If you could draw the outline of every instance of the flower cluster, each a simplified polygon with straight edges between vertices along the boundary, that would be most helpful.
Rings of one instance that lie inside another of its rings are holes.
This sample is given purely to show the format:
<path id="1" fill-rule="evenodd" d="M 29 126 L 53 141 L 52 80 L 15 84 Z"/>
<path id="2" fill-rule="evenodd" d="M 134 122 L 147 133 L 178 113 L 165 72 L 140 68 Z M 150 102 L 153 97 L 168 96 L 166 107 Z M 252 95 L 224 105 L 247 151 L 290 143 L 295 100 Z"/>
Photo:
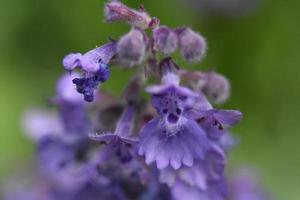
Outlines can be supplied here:
<path id="1" fill-rule="evenodd" d="M 225 173 L 226 157 L 234 143 L 230 128 L 240 122 L 242 115 L 238 110 L 219 110 L 212 105 L 224 103 L 229 97 L 230 87 L 228 79 L 215 72 L 188 71 L 177 65 L 171 55 L 177 50 L 188 63 L 200 62 L 205 56 L 207 47 L 206 42 L 202 35 L 187 27 L 171 28 L 160 24 L 158 18 L 150 16 L 142 6 L 137 10 L 130 8 L 118 1 L 110 1 L 105 6 L 105 15 L 107 22 L 125 22 L 131 26 L 131 30 L 117 40 L 113 40 L 84 54 L 72 53 L 64 57 L 63 66 L 67 72 L 58 80 L 56 94 L 49 102 L 58 108 L 58 113 L 35 109 L 26 113 L 24 119 L 25 132 L 37 143 L 38 172 L 36 176 L 37 184 L 21 193 L 11 193 L 7 196 L 12 199 L 91 200 L 95 199 L 114 200 L 131 199 L 152 200 L 220 200 L 229 198 L 233 200 L 247 200 L 239 191 L 235 191 L 231 198 Z M 136 69 L 136 73 L 128 82 L 120 99 L 102 90 L 98 90 L 99 86 L 110 78 L 110 68 L 113 64 L 122 68 Z M 151 76 L 161 81 L 157 84 L 147 85 Z M 150 102 L 140 94 L 144 90 L 152 97 Z M 251 196 L 251 200 L 257 200 L 262 198 Z M 237 186 L 232 188 L 241 189 Z"/>

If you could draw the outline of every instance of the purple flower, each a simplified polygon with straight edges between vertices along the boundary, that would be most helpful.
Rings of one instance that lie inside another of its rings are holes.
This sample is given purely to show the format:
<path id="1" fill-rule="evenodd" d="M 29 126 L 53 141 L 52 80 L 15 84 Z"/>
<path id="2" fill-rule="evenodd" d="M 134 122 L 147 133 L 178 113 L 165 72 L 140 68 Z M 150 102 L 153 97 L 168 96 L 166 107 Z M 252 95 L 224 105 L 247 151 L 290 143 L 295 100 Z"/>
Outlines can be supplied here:
<path id="1" fill-rule="evenodd" d="M 139 29 L 135 28 L 132 29 L 132 30 L 125 35 L 121 37 L 118 43 L 117 48 L 118 57 L 120 61 L 120 63 L 128 67 L 132 67 L 133 66 L 141 63 L 144 59 L 146 52 L 147 45 L 148 41 L 146 33 Z"/>
<path id="2" fill-rule="evenodd" d="M 205 153 L 208 147 L 208 142 L 204 131 L 193 119 L 189 118 L 187 110 L 191 109 L 197 98 L 196 94 L 187 88 L 179 86 L 179 77 L 175 74 L 171 72 L 174 67 L 174 63 L 170 59 L 166 59 L 162 64 L 163 77 L 162 78 L 162 85 L 149 87 L 147 90 L 152 96 L 152 103 L 158 112 L 159 116 L 147 123 L 141 132 L 141 137 L 139 147 L 139 155 L 145 155 L 147 165 L 156 160 L 157 168 L 162 169 L 170 165 L 175 169 L 179 169 L 181 165 L 192 166 L 194 162 L 194 159 L 204 159 Z"/>
<path id="3" fill-rule="evenodd" d="M 237 185 L 233 182 L 233 189 L 227 197 L 227 184 L 224 173 L 226 162 L 226 154 L 232 144 L 229 128 L 241 120 L 242 115 L 239 111 L 215 109 L 209 101 L 213 103 L 222 103 L 228 98 L 230 89 L 228 80 L 214 72 L 190 72 L 182 70 L 170 57 L 161 57 L 175 52 L 178 46 L 184 59 L 190 62 L 201 61 L 206 51 L 206 43 L 203 37 L 189 28 L 179 28 L 174 30 L 165 26 L 158 27 L 159 22 L 158 18 L 151 18 L 141 5 L 139 11 L 128 7 L 116 0 L 112 0 L 105 5 L 105 14 L 107 22 L 125 22 L 132 26 L 130 31 L 121 37 L 119 41 L 113 41 L 85 53 L 71 53 L 63 59 L 64 68 L 69 72 L 57 80 L 56 95 L 49 101 L 58 108 L 57 114 L 36 110 L 26 113 L 24 124 L 28 135 L 37 142 L 38 177 L 39 181 L 27 191 L 18 193 L 13 199 L 82 200 L 114 199 L 123 200 L 131 199 L 150 200 L 154 199 L 195 200 L 223 200 L 229 197 L 236 198 L 249 199 L 249 193 L 255 193 L 251 186 L 237 181 Z M 120 99 L 103 91 L 97 91 L 98 87 L 110 77 L 109 65 L 112 59 L 124 67 L 142 66 L 128 82 Z M 157 79 L 161 80 L 161 84 L 149 86 L 145 89 L 151 96 L 151 103 L 141 93 L 151 74 Z M 185 86 L 180 85 L 180 78 L 189 85 Z M 96 95 L 97 101 L 91 105 L 86 103 L 94 100 Z M 135 138 L 135 132 L 140 132 L 139 138 Z M 146 161 L 140 159 L 139 155 L 144 157 Z M 149 27 L 154 30 L 145 32 Z M 251 200 L 257 198 L 250 195 Z M 99 132 L 103 134 L 89 134 Z"/>
<path id="4" fill-rule="evenodd" d="M 156 26 L 159 24 L 159 20 L 156 18 L 151 18 L 141 5 L 139 12 L 138 11 L 130 8 L 118 1 L 111 1 L 105 5 L 105 16 L 107 21 L 110 22 L 124 22 L 136 27 L 143 29 L 151 28 Z"/>
<path id="5" fill-rule="evenodd" d="M 187 60 L 187 61 L 192 63 L 194 62 L 198 62 L 202 60 L 206 52 L 207 47 L 205 39 L 199 34 L 193 31 L 192 29 L 188 28 L 180 28 L 176 30 L 179 38 L 179 45 L 182 57 Z"/>
<path id="6" fill-rule="evenodd" d="M 178 44 L 178 37 L 176 33 L 171 29 L 166 26 L 161 26 L 153 30 L 153 35 L 154 43 L 158 50 L 164 53 L 165 54 L 170 54 L 177 50 Z"/>
<path id="7" fill-rule="evenodd" d="M 116 53 L 116 48 L 117 44 L 116 42 L 112 42 L 92 50 L 83 55 L 79 53 L 75 53 L 67 55 L 63 60 L 63 64 L 66 70 L 72 71 L 77 67 L 83 70 L 84 77 L 80 78 L 73 78 L 73 82 L 76 86 L 77 92 L 78 92 L 84 95 L 84 99 L 89 102 L 93 101 L 94 97 L 94 93 L 100 83 L 107 81 L 110 75 L 110 70 L 108 64 L 110 60 Z"/>

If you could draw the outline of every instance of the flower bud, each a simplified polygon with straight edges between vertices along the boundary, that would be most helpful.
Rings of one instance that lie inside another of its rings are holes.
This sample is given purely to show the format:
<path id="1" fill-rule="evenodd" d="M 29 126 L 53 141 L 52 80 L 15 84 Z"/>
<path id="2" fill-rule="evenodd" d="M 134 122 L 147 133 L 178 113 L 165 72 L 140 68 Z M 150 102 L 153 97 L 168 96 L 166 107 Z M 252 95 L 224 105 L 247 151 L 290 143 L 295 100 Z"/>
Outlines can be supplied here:
<path id="1" fill-rule="evenodd" d="M 230 94 L 230 84 L 228 80 L 223 76 L 219 74 L 212 72 L 207 72 L 209 73 L 205 73 L 204 76 L 203 80 L 200 80 L 200 83 L 202 90 L 210 101 L 213 103 L 219 104 L 223 103 L 229 98 Z"/>
<path id="2" fill-rule="evenodd" d="M 172 53 L 177 49 L 178 45 L 178 38 L 175 32 L 171 29 L 165 26 L 161 26 L 153 30 L 153 35 L 154 43 L 157 49 L 165 54 L 169 54 Z"/>
<path id="3" fill-rule="evenodd" d="M 177 29 L 177 31 L 179 38 L 179 43 L 181 54 L 185 60 L 186 59 L 189 62 L 194 63 L 192 62 L 197 62 L 201 61 L 204 56 L 206 52 L 207 47 L 205 39 L 199 34 L 193 31 L 192 29 L 188 28 L 180 28 L 182 29 Z"/>
<path id="4" fill-rule="evenodd" d="M 117 53 L 119 57 L 121 64 L 122 64 L 128 67 L 131 67 L 142 62 L 146 53 L 146 47 L 147 39 L 146 34 L 144 34 L 141 30 L 137 29 L 134 28 L 120 39 L 117 46 Z"/>
<path id="5" fill-rule="evenodd" d="M 153 23 L 156 22 L 156 18 L 152 19 L 144 9 L 141 9 L 138 11 L 130 8 L 118 1 L 114 1 L 107 3 L 105 6 L 105 17 L 108 23 L 109 22 L 125 22 L 135 27 L 141 28 L 142 29 L 146 29 L 153 26 Z"/>

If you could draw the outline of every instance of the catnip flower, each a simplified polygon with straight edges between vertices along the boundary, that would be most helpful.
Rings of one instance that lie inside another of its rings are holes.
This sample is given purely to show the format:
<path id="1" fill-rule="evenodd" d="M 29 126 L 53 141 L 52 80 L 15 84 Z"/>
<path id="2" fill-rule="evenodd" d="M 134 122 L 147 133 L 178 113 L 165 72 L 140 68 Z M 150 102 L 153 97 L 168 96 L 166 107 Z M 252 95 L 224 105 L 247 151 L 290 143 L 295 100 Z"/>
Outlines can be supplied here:
<path id="1" fill-rule="evenodd" d="M 149 164 L 155 161 L 159 169 L 163 169 L 170 165 L 175 169 L 179 169 L 181 165 L 192 166 L 194 162 L 194 159 L 204 159 L 205 153 L 208 147 L 207 139 L 203 130 L 197 123 L 195 120 L 189 118 L 186 111 L 191 108 L 196 99 L 197 95 L 187 88 L 179 86 L 179 77 L 174 72 L 174 64 L 171 59 L 167 59 L 162 62 L 162 69 L 163 73 L 162 80 L 162 85 L 149 87 L 146 89 L 152 96 L 152 103 L 158 112 L 159 116 L 147 123 L 141 132 L 141 137 L 139 147 L 139 155 L 145 155 L 146 163 Z"/>
<path id="2" fill-rule="evenodd" d="M 151 17 L 142 6 L 137 10 L 132 9 L 116 0 L 105 3 L 105 17 L 108 22 L 125 22 L 131 26 L 129 32 L 120 37 L 119 41 L 111 41 L 84 54 L 72 52 L 63 59 L 64 68 L 67 72 L 57 82 L 55 96 L 48 101 L 59 111 L 53 112 L 37 109 L 27 112 L 23 121 L 26 133 L 36 144 L 37 169 L 35 173 L 38 180 L 27 189 L 20 191 L 10 190 L 6 196 L 13 200 L 25 199 L 66 200 L 127 200 L 131 199 L 152 200 L 262 200 L 260 190 L 250 181 L 238 178 L 228 183 L 226 174 L 227 156 L 236 143 L 235 138 L 230 132 L 230 128 L 240 122 L 242 115 L 240 111 L 217 109 L 212 105 L 222 103 L 229 97 L 230 85 L 226 78 L 214 72 L 188 71 L 180 68 L 169 56 L 179 48 L 181 55 L 189 62 L 201 61 L 206 51 L 206 42 L 202 36 L 189 28 L 178 28 L 174 30 L 166 26 L 158 26 L 159 20 Z M 135 73 L 125 86 L 120 99 L 108 91 L 97 91 L 98 87 L 110 78 L 110 66 L 112 62 L 122 69 L 139 65 Z M 152 97 L 150 102 L 140 91 L 145 90 Z M 160 84 L 146 85 L 155 78 Z M 149 27 L 154 30 L 146 31 Z M 85 103 L 95 101 L 91 104 Z"/>
<path id="3" fill-rule="evenodd" d="M 100 83 L 104 82 L 108 80 L 110 76 L 110 70 L 108 64 L 112 58 L 116 53 L 117 42 L 114 41 L 99 47 L 88 52 L 83 55 L 79 53 L 73 53 L 66 56 L 63 60 L 63 64 L 66 70 L 71 71 L 77 68 L 81 69 L 83 73 L 83 78 L 77 78 L 73 79 L 73 82 L 76 86 L 78 92 L 84 95 L 84 100 L 90 102 L 94 100 L 94 94 Z"/>

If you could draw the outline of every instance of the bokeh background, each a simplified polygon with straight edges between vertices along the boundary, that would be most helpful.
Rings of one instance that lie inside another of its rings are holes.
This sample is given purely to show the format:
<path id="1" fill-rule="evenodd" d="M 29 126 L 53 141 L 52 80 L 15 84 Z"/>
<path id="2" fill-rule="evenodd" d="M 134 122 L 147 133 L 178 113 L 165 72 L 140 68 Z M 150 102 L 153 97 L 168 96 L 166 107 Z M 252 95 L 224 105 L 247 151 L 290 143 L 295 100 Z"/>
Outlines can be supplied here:
<path id="1" fill-rule="evenodd" d="M 240 139 L 240 146 L 234 150 L 230 158 L 231 165 L 251 165 L 258 170 L 265 186 L 277 199 L 286 200 L 298 200 L 300 195 L 300 133 L 299 129 L 300 111 L 300 23 L 300 2 L 296 0 L 259 0 L 255 3 L 251 0 L 128 0 L 123 1 L 136 8 L 141 2 L 151 14 L 160 18 L 162 24 L 166 24 L 172 27 L 183 25 L 188 25 L 200 32 L 207 38 L 209 46 L 207 57 L 201 64 L 190 66 L 180 60 L 180 64 L 188 68 L 208 70 L 212 68 L 226 75 L 232 83 L 232 95 L 230 101 L 222 107 L 239 109 L 245 114 L 242 122 L 234 131 Z M 128 26 L 120 24 L 107 24 L 103 22 L 103 0 L 0 0 L 0 180 L 6 178 L 20 170 L 20 166 L 33 156 L 34 146 L 22 133 L 20 119 L 22 113 L 27 107 L 46 106 L 45 99 L 54 94 L 55 81 L 63 71 L 61 61 L 64 55 L 73 51 L 79 51 L 84 52 L 106 41 L 109 36 L 116 38 L 129 30 Z M 118 95 L 131 72 L 114 69 L 110 81 L 103 86 Z M 210 4 L 217 1 L 216 5 Z"/>

